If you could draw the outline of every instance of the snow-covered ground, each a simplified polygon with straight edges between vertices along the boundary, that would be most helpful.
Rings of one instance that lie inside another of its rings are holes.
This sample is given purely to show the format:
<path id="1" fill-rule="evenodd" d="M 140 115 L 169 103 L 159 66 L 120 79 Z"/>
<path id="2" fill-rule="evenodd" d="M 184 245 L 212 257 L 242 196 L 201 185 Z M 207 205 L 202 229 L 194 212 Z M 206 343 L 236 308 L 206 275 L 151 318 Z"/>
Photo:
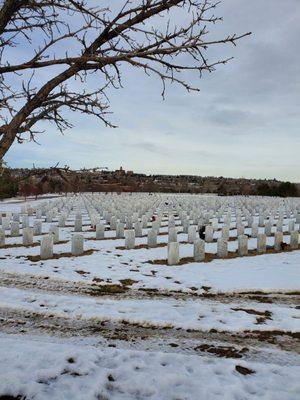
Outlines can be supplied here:
<path id="1" fill-rule="evenodd" d="M 286 353 L 282 355 L 282 365 L 265 362 L 247 362 L 243 360 L 223 359 L 212 357 L 187 356 L 182 354 L 104 349 L 82 344 L 49 339 L 0 336 L 0 346 L 1 364 L 5 367 L 0 369 L 0 392 L 13 396 L 26 396 L 26 399 L 44 400 L 65 399 L 79 400 L 86 399 L 110 399 L 117 400 L 138 399 L 165 400 L 188 399 L 227 400 L 238 399 L 295 400 L 299 398 L 300 384 L 299 380 L 300 368 Z M 238 372 L 244 370 L 239 367 L 247 368 L 248 375 Z"/>
<path id="2" fill-rule="evenodd" d="M 11 199 L 0 200 L 0 213 L 8 211 L 11 212 L 17 212 L 20 210 L 20 206 L 23 204 L 27 204 L 29 203 L 33 205 L 37 205 L 45 201 L 45 199 L 61 197 L 57 194 L 42 194 L 44 195 L 39 195 L 37 199 L 34 197 L 30 196 L 25 199 L 24 197 L 10 198 Z"/>
<path id="3" fill-rule="evenodd" d="M 46 207 L 54 209 L 53 222 L 46 222 L 43 213 L 43 236 L 48 232 L 50 225 L 57 224 L 59 216 L 71 203 L 65 227 L 60 228 L 60 243 L 54 245 L 55 259 L 39 260 L 41 235 L 34 237 L 34 246 L 22 246 L 22 236 L 14 237 L 6 230 L 6 246 L 0 249 L 0 353 L 2 364 L 6 367 L 0 369 L 0 395 L 14 396 L 19 399 L 99 399 L 103 400 L 126 399 L 237 399 L 263 399 L 298 400 L 300 396 L 299 374 L 300 370 L 299 344 L 300 326 L 300 250 L 225 259 L 216 258 L 209 262 L 191 262 L 170 266 L 166 265 L 168 236 L 168 219 L 173 213 L 178 233 L 181 258 L 193 256 L 193 244 L 187 243 L 187 234 L 183 232 L 179 212 L 190 213 L 191 224 L 197 213 L 204 216 L 212 212 L 219 217 L 218 229 L 214 234 L 214 242 L 205 244 L 205 252 L 216 255 L 218 238 L 226 216 L 231 215 L 229 251 L 235 252 L 238 245 L 235 218 L 243 218 L 246 234 L 252 235 L 245 216 L 253 208 L 257 222 L 260 211 L 275 219 L 284 214 L 283 227 L 285 244 L 290 242 L 289 224 L 294 221 L 296 230 L 300 227 L 296 220 L 300 205 L 296 199 L 232 198 L 157 195 L 153 197 L 143 194 L 131 197 L 127 195 L 88 195 L 55 199 L 43 199 L 30 203 L 29 225 L 34 226 L 36 208 Z M 149 208 L 149 214 L 162 212 L 162 221 L 158 243 L 161 247 L 147 248 L 147 234 L 151 227 L 150 221 L 143 230 L 143 237 L 136 238 L 136 249 L 124 250 L 124 239 L 118 239 L 106 219 L 115 209 L 118 216 L 125 209 L 131 216 L 139 209 L 143 216 Z M 85 256 L 74 257 L 70 255 L 75 216 L 82 213 Z M 95 233 L 91 228 L 91 216 L 96 212 L 106 227 L 105 240 L 95 240 Z M 8 201 L 0 205 L 1 212 L 19 212 L 22 204 Z M 249 249 L 257 249 L 257 239 L 249 237 Z M 275 236 L 268 236 L 266 245 L 273 246 Z M 272 228 L 273 235 L 276 230 L 275 224 Z"/>
<path id="4" fill-rule="evenodd" d="M 206 330 L 215 329 L 229 331 L 242 331 L 247 329 L 276 330 L 295 332 L 300 332 L 300 311 L 289 305 L 265 304 L 258 304 L 254 302 L 223 303 L 206 299 L 200 299 L 183 300 L 169 298 L 163 299 L 118 299 L 98 298 L 85 296 L 69 296 L 57 294 L 47 294 L 40 292 L 0 287 L 0 307 L 21 310 L 67 318 L 100 321 L 125 321 L 142 326 L 169 327 L 198 330 Z M 269 316 L 262 325 L 257 324 L 257 317 L 265 315 Z M 250 308 L 251 313 L 247 313 Z"/>

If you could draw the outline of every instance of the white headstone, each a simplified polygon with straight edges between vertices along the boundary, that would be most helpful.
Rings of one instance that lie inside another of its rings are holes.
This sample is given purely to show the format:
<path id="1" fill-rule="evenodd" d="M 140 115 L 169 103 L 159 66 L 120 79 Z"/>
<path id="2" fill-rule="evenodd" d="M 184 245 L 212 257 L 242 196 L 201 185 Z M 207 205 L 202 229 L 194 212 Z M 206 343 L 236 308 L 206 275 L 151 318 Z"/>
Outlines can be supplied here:
<path id="1" fill-rule="evenodd" d="M 142 225 L 140 221 L 136 221 L 134 224 L 134 229 L 136 238 L 137 237 L 142 237 Z"/>
<path id="2" fill-rule="evenodd" d="M 142 228 L 145 229 L 148 227 L 148 222 L 147 217 L 148 216 L 144 215 L 142 217 Z"/>
<path id="3" fill-rule="evenodd" d="M 288 231 L 291 232 L 295 230 L 295 224 L 294 220 L 290 220 L 288 224 Z"/>
<path id="4" fill-rule="evenodd" d="M 259 215 L 258 223 L 259 227 L 263 227 L 264 225 L 264 215 Z"/>
<path id="5" fill-rule="evenodd" d="M 211 222 L 212 227 L 214 231 L 218 230 L 218 218 L 213 218 Z"/>
<path id="6" fill-rule="evenodd" d="M 262 233 L 261 233 L 257 235 L 257 252 L 260 253 L 265 253 L 266 251 L 266 235 Z"/>
<path id="7" fill-rule="evenodd" d="M 226 241 L 222 238 L 218 238 L 217 243 L 217 256 L 220 258 L 226 258 L 228 255 L 228 242 Z"/>
<path id="8" fill-rule="evenodd" d="M 96 224 L 96 239 L 103 239 L 105 236 L 105 226 L 103 224 L 99 223 L 100 224 Z"/>
<path id="9" fill-rule="evenodd" d="M 33 233 L 36 237 L 37 236 L 42 234 L 42 221 L 35 220 L 33 226 Z"/>
<path id="10" fill-rule="evenodd" d="M 248 253 L 248 237 L 245 235 L 242 235 L 238 236 L 238 255 L 241 256 L 246 256 Z"/>
<path id="11" fill-rule="evenodd" d="M 28 227 L 24 228 L 23 228 L 22 232 L 23 240 L 23 245 L 25 246 L 29 246 L 33 244 L 33 232 L 32 228 Z"/>
<path id="12" fill-rule="evenodd" d="M 237 227 L 237 236 L 240 236 L 244 234 L 244 225 L 242 224 L 238 224 Z"/>
<path id="13" fill-rule="evenodd" d="M 186 219 L 183 223 L 183 233 L 188 233 L 189 225 L 190 227 L 190 222 L 187 220 Z"/>
<path id="14" fill-rule="evenodd" d="M 126 230 L 125 233 L 125 245 L 126 249 L 133 249 L 135 246 L 135 231 L 133 230 Z"/>
<path id="15" fill-rule="evenodd" d="M 267 222 L 266 223 L 265 228 L 265 232 L 266 236 L 271 236 L 272 226 L 271 222 L 269 221 Z"/>
<path id="16" fill-rule="evenodd" d="M 53 237 L 51 233 L 50 235 L 46 235 L 42 237 L 40 251 L 40 256 L 42 260 L 50 259 L 53 258 Z"/>
<path id="17" fill-rule="evenodd" d="M 49 234 L 52 234 L 53 236 L 53 242 L 54 244 L 59 243 L 59 227 L 55 225 L 51 225 L 49 228 Z"/>
<path id="18" fill-rule="evenodd" d="M 20 235 L 20 231 L 19 222 L 17 221 L 12 221 L 11 224 L 11 235 L 12 237 L 16 237 Z"/>
<path id="19" fill-rule="evenodd" d="M 283 222 L 280 218 L 277 222 L 276 226 L 277 228 L 277 232 L 282 232 L 283 230 Z"/>
<path id="20" fill-rule="evenodd" d="M 174 225 L 174 227 L 170 227 L 169 229 L 168 236 L 168 240 L 169 244 L 171 242 L 177 242 L 177 231 L 175 227 Z"/>
<path id="21" fill-rule="evenodd" d="M 168 265 L 176 265 L 178 264 L 180 260 L 179 255 L 179 243 L 177 242 L 172 242 L 168 244 Z"/>
<path id="22" fill-rule="evenodd" d="M 48 211 L 46 214 L 46 221 L 47 223 L 51 223 L 53 219 L 53 216 L 51 211 Z"/>
<path id="23" fill-rule="evenodd" d="M 77 256 L 83 253 L 84 251 L 84 237 L 82 234 L 78 233 L 74 233 L 72 237 L 72 244 L 71 249 L 72 255 Z"/>
<path id="24" fill-rule="evenodd" d="M 281 244 L 283 241 L 283 233 L 281 232 L 275 232 L 274 239 L 274 248 L 276 251 L 280 251 L 281 249 Z"/>
<path id="25" fill-rule="evenodd" d="M 0 247 L 6 246 L 5 245 L 5 231 L 2 229 L 0 229 Z"/>
<path id="26" fill-rule="evenodd" d="M 82 217 L 81 215 L 77 215 L 75 219 L 74 226 L 74 232 L 82 232 Z"/>
<path id="27" fill-rule="evenodd" d="M 205 229 L 205 240 L 208 244 L 209 243 L 213 242 L 213 232 L 214 232 L 212 227 L 211 225 L 207 225 Z"/>
<path id="28" fill-rule="evenodd" d="M 201 239 L 196 239 L 194 242 L 194 260 L 197 262 L 201 262 L 205 260 L 205 241 Z"/>
<path id="29" fill-rule="evenodd" d="M 188 243 L 189 243 L 193 244 L 196 239 L 197 231 L 197 227 L 193 225 L 188 228 Z"/>
<path id="30" fill-rule="evenodd" d="M 118 219 L 114 216 L 112 216 L 110 220 L 110 229 L 112 230 L 116 230 L 117 220 Z"/>
<path id="31" fill-rule="evenodd" d="M 4 231 L 9 229 L 10 227 L 10 217 L 4 216 L 6 217 L 2 217 L 2 228 Z"/>
<path id="32" fill-rule="evenodd" d="M 257 238 L 258 234 L 258 227 L 257 223 L 253 223 L 251 229 L 251 234 L 252 238 Z"/>
<path id="33" fill-rule="evenodd" d="M 121 222 L 117 222 L 116 227 L 116 237 L 119 238 L 124 238 L 124 223 Z"/>
<path id="34" fill-rule="evenodd" d="M 227 241 L 229 240 L 229 227 L 227 226 L 223 226 L 222 229 L 222 238 Z"/>
<path id="35" fill-rule="evenodd" d="M 66 218 L 65 214 L 61 214 L 58 219 L 58 226 L 61 227 L 65 227 L 66 222 Z"/>
<path id="36" fill-rule="evenodd" d="M 157 234 L 156 230 L 150 229 L 152 230 L 149 230 L 147 237 L 147 241 L 148 247 L 155 247 L 157 244 Z"/>
<path id="37" fill-rule="evenodd" d="M 20 214 L 18 213 L 13 213 L 13 221 L 18 222 L 20 222 Z"/>
<path id="38" fill-rule="evenodd" d="M 291 249 L 298 249 L 299 245 L 299 235 L 298 231 L 293 231 L 292 233 L 291 231 L 290 240 L 290 245 Z"/>

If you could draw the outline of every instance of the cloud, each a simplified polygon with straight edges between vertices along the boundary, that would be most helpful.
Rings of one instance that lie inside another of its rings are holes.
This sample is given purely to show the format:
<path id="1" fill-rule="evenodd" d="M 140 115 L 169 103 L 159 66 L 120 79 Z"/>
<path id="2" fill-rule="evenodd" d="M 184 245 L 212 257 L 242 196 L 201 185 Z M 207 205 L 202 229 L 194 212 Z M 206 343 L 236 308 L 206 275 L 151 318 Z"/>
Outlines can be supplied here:
<path id="1" fill-rule="evenodd" d="M 153 77 L 146 77 L 143 72 L 124 66 L 122 72 L 124 89 L 109 92 L 113 114 L 112 122 L 120 127 L 114 130 L 106 128 L 93 119 L 84 117 L 80 114 L 70 116 L 76 127 L 64 136 L 58 135 L 53 127 L 48 126 L 46 134 L 40 138 L 41 146 L 33 144 L 14 146 L 7 158 L 11 165 L 26 165 L 40 160 L 52 165 L 57 161 L 75 168 L 102 164 L 114 169 L 121 164 L 126 168 L 148 173 L 156 172 L 182 174 L 188 173 L 212 175 L 259 177 L 274 177 L 300 182 L 300 159 L 298 155 L 300 144 L 299 131 L 300 77 L 299 73 L 300 57 L 299 47 L 300 27 L 300 0 L 224 0 L 214 12 L 224 17 L 224 22 L 211 27 L 214 37 L 223 37 L 231 33 L 253 32 L 252 36 L 240 41 L 237 47 L 227 46 L 216 46 L 207 54 L 212 60 L 234 56 L 234 60 L 223 66 L 219 66 L 214 73 L 205 75 L 200 81 L 186 71 L 184 77 L 193 84 L 200 87 L 200 93 L 188 93 L 175 85 L 168 85 L 166 100 L 161 99 L 161 82 Z M 95 74 L 89 85 L 97 84 L 99 78 Z"/>
<path id="2" fill-rule="evenodd" d="M 126 144 L 126 145 L 131 147 L 140 149 L 148 152 L 165 156 L 169 156 L 168 157 L 172 155 L 172 151 L 169 149 L 165 147 L 160 144 L 153 143 L 151 142 L 145 141 L 143 142 L 134 143 Z"/>
<path id="3" fill-rule="evenodd" d="M 263 119 L 261 115 L 255 113 L 248 110 L 230 108 L 214 107 L 208 111 L 206 115 L 207 120 L 212 123 L 218 125 L 223 126 L 227 126 L 231 127 L 233 126 L 237 127 L 246 126 L 249 128 L 249 125 L 254 126 L 261 125 L 263 123 Z"/>

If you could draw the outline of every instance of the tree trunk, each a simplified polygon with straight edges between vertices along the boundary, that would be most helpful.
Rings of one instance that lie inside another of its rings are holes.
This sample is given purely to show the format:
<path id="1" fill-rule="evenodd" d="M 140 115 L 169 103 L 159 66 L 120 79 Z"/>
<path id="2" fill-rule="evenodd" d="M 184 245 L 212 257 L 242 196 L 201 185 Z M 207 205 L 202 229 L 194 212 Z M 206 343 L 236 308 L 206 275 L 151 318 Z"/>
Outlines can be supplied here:
<path id="1" fill-rule="evenodd" d="M 16 137 L 16 131 L 15 131 L 11 129 L 6 129 L 2 132 L 1 132 L 3 136 L 2 137 L 0 141 L 0 160 L 2 160 L 4 156 L 13 143 Z"/>
<path id="2" fill-rule="evenodd" d="M 29 3 L 29 0 L 5 0 L 4 4 L 0 10 L 0 34 L 2 34 L 5 29 L 7 25 L 10 21 L 13 15 L 21 8 L 28 3 Z"/>

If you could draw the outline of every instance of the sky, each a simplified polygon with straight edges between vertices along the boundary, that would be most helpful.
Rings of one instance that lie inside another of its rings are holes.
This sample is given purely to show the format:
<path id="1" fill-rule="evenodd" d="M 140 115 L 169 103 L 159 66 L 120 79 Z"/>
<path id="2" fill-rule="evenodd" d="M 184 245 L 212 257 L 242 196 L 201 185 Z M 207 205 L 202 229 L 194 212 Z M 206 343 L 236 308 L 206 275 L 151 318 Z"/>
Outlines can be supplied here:
<path id="1" fill-rule="evenodd" d="M 50 166 L 57 163 L 75 168 L 106 167 L 111 170 L 117 169 L 122 165 L 124 169 L 147 174 L 182 174 L 254 178 L 274 178 L 300 183 L 300 0 L 223 0 L 215 12 L 224 19 L 220 25 L 211 28 L 214 35 L 222 37 L 232 33 L 240 34 L 251 31 L 252 35 L 239 41 L 237 47 L 229 45 L 214 49 L 211 56 L 219 59 L 234 56 L 233 60 L 224 66 L 219 66 L 215 72 L 205 75 L 198 81 L 191 77 L 192 82 L 200 86 L 200 92 L 189 93 L 174 85 L 168 86 L 165 101 L 161 96 L 161 84 L 156 77 L 148 77 L 136 70 L 126 69 L 122 71 L 123 89 L 109 91 L 112 115 L 109 119 L 119 127 L 115 129 L 106 127 L 93 118 L 77 114 L 71 117 L 75 127 L 61 135 L 53 125 L 44 125 L 45 133 L 38 137 L 39 144 L 27 143 L 13 145 L 6 157 L 8 164 L 13 167 Z"/>

